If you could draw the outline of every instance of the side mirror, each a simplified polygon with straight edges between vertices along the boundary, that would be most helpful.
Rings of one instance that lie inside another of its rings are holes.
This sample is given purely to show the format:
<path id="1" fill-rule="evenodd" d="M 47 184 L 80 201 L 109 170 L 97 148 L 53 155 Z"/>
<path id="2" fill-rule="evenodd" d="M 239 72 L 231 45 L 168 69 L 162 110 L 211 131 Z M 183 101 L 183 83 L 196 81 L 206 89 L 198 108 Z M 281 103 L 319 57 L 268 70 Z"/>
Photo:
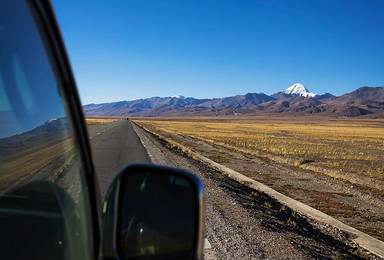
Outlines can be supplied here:
<path id="1" fill-rule="evenodd" d="M 126 166 L 121 170 L 109 188 L 103 207 L 103 221 L 101 255 L 102 259 L 202 259 L 203 255 L 204 215 L 203 202 L 203 187 L 201 181 L 193 174 L 177 169 L 159 166 L 140 164 Z"/>

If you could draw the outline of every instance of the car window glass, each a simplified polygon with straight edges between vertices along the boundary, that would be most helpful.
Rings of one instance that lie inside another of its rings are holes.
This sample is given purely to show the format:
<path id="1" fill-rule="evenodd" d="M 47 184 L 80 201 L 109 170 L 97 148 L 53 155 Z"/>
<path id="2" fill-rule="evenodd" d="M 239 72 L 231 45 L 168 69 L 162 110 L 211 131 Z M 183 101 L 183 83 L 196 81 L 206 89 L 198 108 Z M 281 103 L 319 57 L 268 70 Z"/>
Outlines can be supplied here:
<path id="1" fill-rule="evenodd" d="M 23 103 L 29 112 L 32 108 L 34 104 L 34 99 L 31 92 L 32 90 L 30 85 L 29 85 L 24 72 L 20 63 L 18 56 L 15 55 L 13 64 L 14 64 L 14 72 L 15 76 L 16 84 L 15 84 L 18 89 L 18 93 L 22 93 L 21 98 Z"/>
<path id="2" fill-rule="evenodd" d="M 1 77 L 0 79 L 0 112 L 9 111 L 11 111 L 11 109 L 10 105 L 6 96 L 5 90 L 3 84 Z"/>
<path id="3" fill-rule="evenodd" d="M 73 136 L 71 120 L 66 112 L 66 101 L 60 95 L 62 83 L 59 77 L 54 72 L 52 65 L 27 4 L 22 1 L 1 1 L 0 16 L 0 183 L 0 242 L 2 249 L 2 257 L 10 259 L 88 259 L 92 257 L 93 247 L 89 199 L 83 169 Z"/>

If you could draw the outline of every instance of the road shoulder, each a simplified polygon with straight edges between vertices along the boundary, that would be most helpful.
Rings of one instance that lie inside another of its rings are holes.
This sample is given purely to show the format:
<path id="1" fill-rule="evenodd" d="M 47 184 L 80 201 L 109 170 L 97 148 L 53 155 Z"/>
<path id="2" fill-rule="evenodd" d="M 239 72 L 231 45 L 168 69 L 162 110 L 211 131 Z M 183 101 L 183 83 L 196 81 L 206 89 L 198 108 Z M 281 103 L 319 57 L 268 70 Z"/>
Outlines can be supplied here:
<path id="1" fill-rule="evenodd" d="M 187 148 L 176 147 L 164 140 L 154 136 L 138 128 L 137 132 L 142 131 L 143 136 L 151 140 L 152 144 L 159 149 L 158 154 L 163 154 L 173 165 L 190 171 L 196 174 L 202 179 L 205 188 L 207 216 L 206 215 L 207 231 L 206 235 L 218 257 L 226 259 L 234 258 L 239 259 L 271 258 L 278 259 L 348 258 L 376 258 L 357 246 L 349 239 L 349 235 L 330 225 L 324 224 L 300 214 L 263 192 L 248 186 L 249 182 L 231 178 L 221 170 L 216 169 L 201 162 L 196 161 L 196 155 L 185 156 Z M 189 157 L 194 157 L 194 161 Z M 184 155 L 180 154 L 181 150 Z"/>

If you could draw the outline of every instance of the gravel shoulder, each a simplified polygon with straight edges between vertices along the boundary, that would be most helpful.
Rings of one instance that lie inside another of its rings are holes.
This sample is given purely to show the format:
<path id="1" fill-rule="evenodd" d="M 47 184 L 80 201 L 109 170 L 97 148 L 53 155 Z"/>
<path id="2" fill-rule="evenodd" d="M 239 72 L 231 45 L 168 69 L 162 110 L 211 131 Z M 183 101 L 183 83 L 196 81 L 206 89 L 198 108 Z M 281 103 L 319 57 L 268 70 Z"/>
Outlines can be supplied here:
<path id="1" fill-rule="evenodd" d="M 321 171 L 314 171 L 293 166 L 274 162 L 265 158 L 261 158 L 229 149 L 213 144 L 182 135 L 173 135 L 169 138 L 186 146 L 212 160 L 255 180 L 265 184 L 277 191 L 285 195 L 319 210 L 339 220 L 344 223 L 364 232 L 380 240 L 384 240 L 384 202 L 382 194 L 378 194 L 373 190 L 366 189 L 367 187 L 333 178 L 329 176 Z"/>
<path id="2" fill-rule="evenodd" d="M 199 176 L 205 187 L 206 225 L 206 236 L 212 247 L 212 252 L 206 252 L 206 259 L 321 259 L 376 259 L 371 255 L 349 241 L 348 235 L 332 227 L 321 224 L 302 216 L 283 206 L 273 199 L 242 184 L 205 165 L 198 162 L 167 146 L 167 143 L 134 125 L 135 130 L 148 153 L 153 163 L 185 169 Z M 188 146 L 198 152 L 211 153 L 212 159 L 229 167 L 233 167 L 240 172 L 245 173 L 250 169 L 258 169 L 257 174 L 273 179 L 270 172 L 288 170 L 279 165 L 269 163 L 257 158 L 250 158 L 243 154 L 226 151 L 211 144 L 198 143 L 194 140 L 189 140 L 195 147 Z M 180 140 L 184 142 L 188 141 L 188 137 L 180 136 Z M 252 167 L 242 162 L 247 160 Z M 262 174 L 260 169 L 264 169 L 266 175 Z"/>

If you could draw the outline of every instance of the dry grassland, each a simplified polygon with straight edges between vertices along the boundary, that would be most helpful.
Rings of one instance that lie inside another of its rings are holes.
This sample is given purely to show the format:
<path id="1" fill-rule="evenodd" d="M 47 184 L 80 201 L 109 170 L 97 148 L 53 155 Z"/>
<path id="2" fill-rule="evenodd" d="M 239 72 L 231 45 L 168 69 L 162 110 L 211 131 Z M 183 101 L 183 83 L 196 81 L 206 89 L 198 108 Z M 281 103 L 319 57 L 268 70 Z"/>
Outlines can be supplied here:
<path id="1" fill-rule="evenodd" d="M 336 119 L 313 117 L 298 118 L 292 117 L 230 117 L 202 118 L 137 118 L 133 120 L 152 132 L 160 134 L 166 138 L 177 142 L 213 160 L 239 172 L 276 190 L 294 199 L 298 200 L 372 236 L 384 241 L 383 199 L 384 171 L 384 119 Z"/>
<path id="2" fill-rule="evenodd" d="M 260 117 L 256 118 L 219 118 L 161 119 L 152 120 L 144 119 L 134 121 L 158 133 L 186 135 L 233 149 L 259 156 L 266 156 L 281 162 L 297 166 L 306 164 L 327 169 L 336 169 L 343 172 L 367 176 L 380 180 L 384 180 L 384 121 L 377 119 L 358 120 L 354 119 L 342 119 L 336 120 L 316 118 L 298 119 L 293 117 L 289 118 L 273 118 Z"/>
<path id="3" fill-rule="evenodd" d="M 99 117 L 86 117 L 85 120 L 87 125 L 92 125 L 108 123 L 120 120 L 120 118 L 112 117 L 107 117 L 103 118 Z"/>
<path id="4" fill-rule="evenodd" d="M 73 139 L 68 139 L 33 152 L 27 152 L 23 154 L 19 154 L 15 156 L 0 162 L 0 172 L 5 173 L 0 176 L 0 192 L 5 192 L 22 183 L 34 177 L 39 172 L 46 170 L 45 177 L 52 181 L 54 181 L 62 172 L 65 164 L 69 164 L 73 158 Z M 51 163 L 55 163 L 56 160 L 59 160 L 58 164 L 51 168 L 46 167 Z"/>

